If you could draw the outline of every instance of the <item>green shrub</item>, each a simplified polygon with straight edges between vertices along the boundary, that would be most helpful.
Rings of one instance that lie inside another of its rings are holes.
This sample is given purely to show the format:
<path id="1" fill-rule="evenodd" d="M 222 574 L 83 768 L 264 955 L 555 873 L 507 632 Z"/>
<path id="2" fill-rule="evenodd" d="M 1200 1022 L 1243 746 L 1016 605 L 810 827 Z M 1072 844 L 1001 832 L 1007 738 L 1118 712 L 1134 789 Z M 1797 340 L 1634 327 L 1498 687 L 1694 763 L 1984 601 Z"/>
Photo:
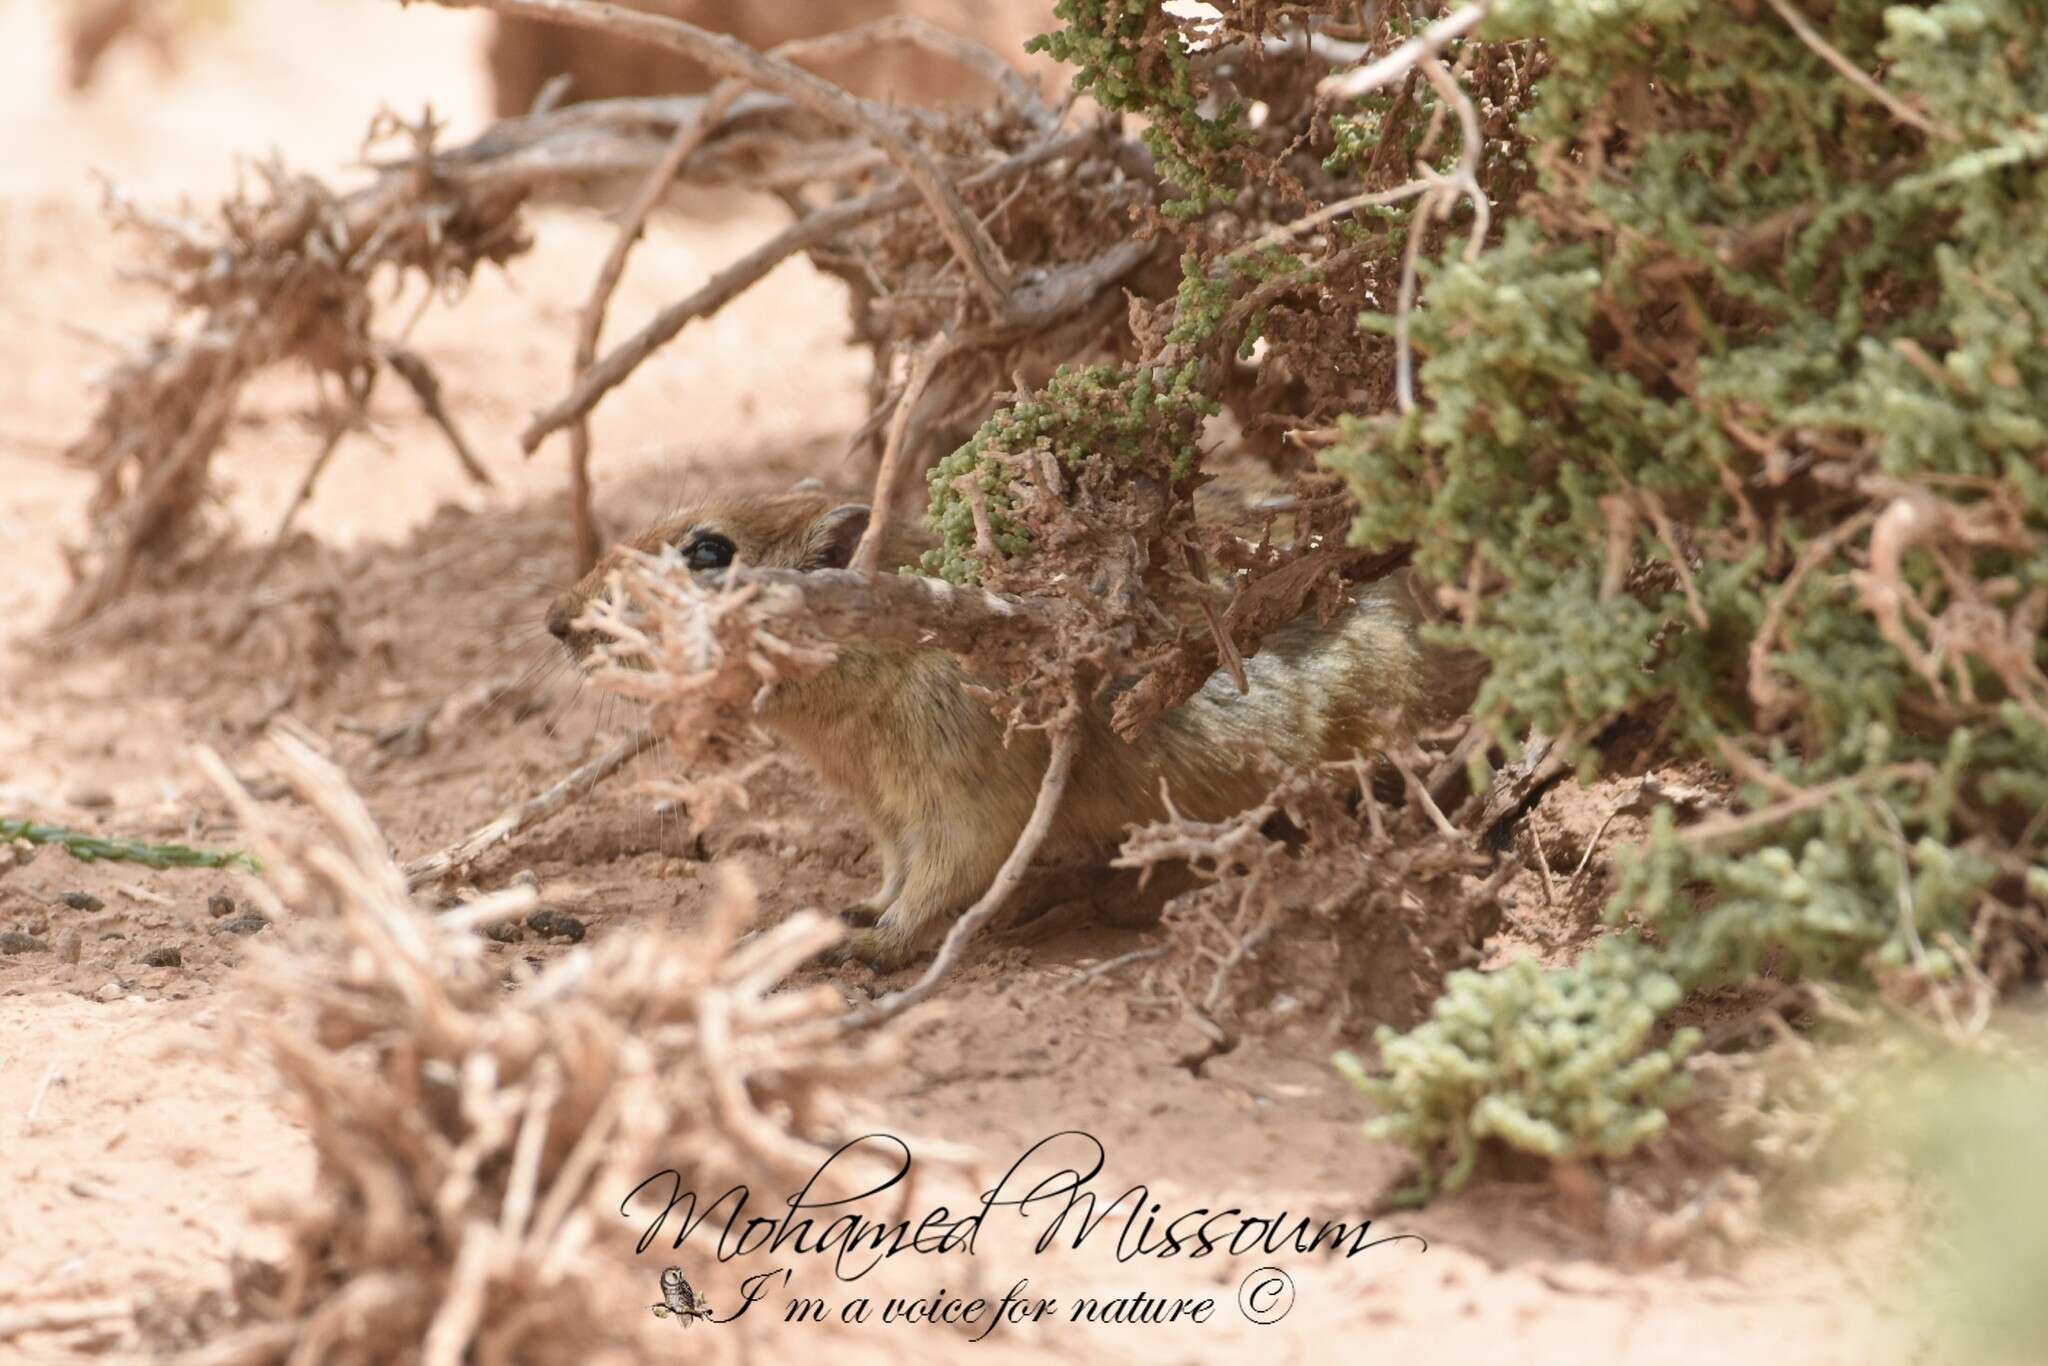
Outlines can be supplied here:
<path id="1" fill-rule="evenodd" d="M 1073 85 L 1109 110 L 1139 114 L 1151 121 L 1141 135 L 1165 179 L 1185 194 L 1161 208 L 1168 216 L 1191 217 L 1233 197 L 1238 168 L 1230 154 L 1250 139 L 1243 101 L 1233 101 L 1211 116 L 1199 112 L 1203 94 L 1192 71 L 1188 43 L 1157 0 L 1059 0 L 1052 13 L 1066 26 L 1030 40 L 1025 49 L 1077 67 Z"/>
<path id="2" fill-rule="evenodd" d="M 1683 1096 L 1687 1080 L 1680 1064 L 1699 1042 L 1696 1031 L 1680 1030 L 1659 1045 L 1657 1023 L 1683 996 L 1678 985 L 1637 941 L 1618 936 L 1603 941 L 1569 968 L 1548 970 L 1527 959 L 1489 973 L 1468 971 L 1452 974 L 1428 1021 L 1404 1036 L 1382 1027 L 1378 1037 L 1383 1073 L 1368 1076 L 1354 1056 L 1339 1054 L 1338 1068 L 1384 1111 L 1367 1132 L 1432 1154 L 1447 1149 L 1451 1161 L 1443 1183 L 1455 1189 L 1471 1174 L 1482 1140 L 1491 1138 L 1556 1160 L 1622 1154 L 1666 1126 L 1665 1107 Z M 1434 1181 L 1425 1166 L 1425 1188 Z"/>
<path id="3" fill-rule="evenodd" d="M 1570 968 L 1459 976 L 1418 1031 L 1382 1039 L 1383 1074 L 1352 1073 L 1384 1109 L 1374 1129 L 1464 1173 L 1484 1137 L 1554 1156 L 1622 1153 L 1661 1126 L 1690 1039 L 1666 1035 L 1664 1020 L 1686 992 L 1775 974 L 1859 988 L 1910 977 L 1925 987 L 2032 971 L 2048 931 L 2048 339 L 2048 0 L 1789 0 L 1820 37 L 1811 43 L 1769 3 L 1675 0 L 1498 0 L 1480 33 L 1445 50 L 1479 107 L 1496 232 L 1483 251 L 1423 262 L 1423 298 L 1410 323 L 1423 399 L 1412 413 L 1352 415 L 1323 457 L 1357 495 L 1356 541 L 1377 548 L 1412 542 L 1423 573 L 1464 590 L 1469 615 L 1439 633 L 1492 662 L 1476 711 L 1495 736 L 1570 735 L 1582 769 L 1617 724 L 1728 769 L 1739 785 L 1736 813 L 1685 831 L 1661 812 L 1644 847 L 1625 855 L 1608 918 L 1632 927 Z M 1212 213 L 1248 157 L 1239 110 L 1204 113 L 1184 34 L 1145 0 L 1062 0 L 1063 30 L 1042 43 L 1110 108 L 1143 114 L 1182 215 Z M 949 541 L 935 567 L 958 573 L 973 528 L 950 483 L 990 453 L 1047 444 L 1070 463 L 1093 450 L 1191 451 L 1203 405 L 1193 369 L 1172 384 L 1128 370 L 1089 372 L 999 417 L 934 480 L 934 515 Z M 1445 111 L 1424 81 L 1335 108 L 1318 150 L 1327 175 L 1403 174 Z M 1208 347 L 1253 276 L 1190 255 L 1171 339 Z M 1378 281 L 1398 256 L 1411 203 L 1338 228 L 1345 243 L 1379 240 Z M 1252 40 L 1275 18 L 1262 7 L 1224 7 L 1225 30 Z M 1892 104 L 1835 70 L 1831 55 L 1870 75 Z M 1454 138 L 1430 144 L 1444 172 Z"/>
<path id="4" fill-rule="evenodd" d="M 1363 542 L 1414 541 L 1425 572 L 1483 590 L 1480 616 L 1451 634 L 1494 662 L 1478 708 L 1495 731 L 1593 734 L 1627 716 L 1658 725 L 1677 748 L 1735 766 L 1752 817 L 1709 839 L 1659 820 L 1607 910 L 1653 929 L 1658 947 L 1553 973 L 1549 991 L 1612 973 L 1658 984 L 1634 999 L 1661 1015 L 1687 990 L 1774 972 L 1858 985 L 1899 969 L 1945 981 L 2010 927 L 2040 923 L 2048 877 L 2048 342 L 2048 4 L 2033 0 L 1907 5 L 1841 0 L 1812 21 L 1835 49 L 1924 116 L 1918 131 L 1832 70 L 1771 8 L 1685 0 L 1501 0 L 1487 34 L 1542 38 L 1554 63 L 1521 130 L 1535 139 L 1539 181 L 1493 250 L 1431 270 L 1413 326 L 1426 402 L 1407 418 L 1356 418 L 1330 459 L 1359 494 Z M 1438 1035 L 1508 1030 L 1536 987 L 1525 971 L 1493 991 L 1462 983 L 1411 1040 L 1389 1040 L 1382 1131 L 1428 1151 L 1463 1151 L 1496 1098 L 1526 1110 L 1531 1081 L 1459 1058 Z M 1612 1125 L 1585 1111 L 1546 1115 L 1552 1129 L 1490 1123 L 1489 1132 L 1523 1148 L 1616 1151 L 1653 1124 Z M 1635 1044 L 1602 1063 L 1627 1071 Z"/>
<path id="5" fill-rule="evenodd" d="M 957 485 L 969 475 L 982 494 L 993 543 L 1006 557 L 1029 554 L 1031 539 L 1011 516 L 1016 506 L 1009 487 L 1020 472 L 1018 457 L 1049 451 L 1070 469 L 1095 456 L 1119 470 L 1133 470 L 1163 455 L 1174 478 L 1184 478 L 1194 469 L 1199 422 L 1217 406 L 1195 387 L 1195 361 L 1171 370 L 1103 365 L 1062 368 L 1042 391 L 1000 409 L 963 445 L 931 469 L 927 523 L 941 538 L 941 544 L 924 554 L 922 571 L 968 585 L 980 581 L 973 503 Z"/>

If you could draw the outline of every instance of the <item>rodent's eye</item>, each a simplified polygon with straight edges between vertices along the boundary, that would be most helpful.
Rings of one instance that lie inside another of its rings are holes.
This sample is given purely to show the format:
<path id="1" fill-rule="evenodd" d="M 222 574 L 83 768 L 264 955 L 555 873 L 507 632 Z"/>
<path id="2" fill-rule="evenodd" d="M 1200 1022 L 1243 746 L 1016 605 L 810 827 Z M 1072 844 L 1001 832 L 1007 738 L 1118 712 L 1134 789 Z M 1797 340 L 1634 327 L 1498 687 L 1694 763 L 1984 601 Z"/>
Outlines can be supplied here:
<path id="1" fill-rule="evenodd" d="M 732 562 L 735 551 L 733 543 L 724 536 L 713 533 L 701 533 L 692 537 L 684 546 L 682 552 L 685 563 L 693 570 L 706 570 L 728 567 Z"/>

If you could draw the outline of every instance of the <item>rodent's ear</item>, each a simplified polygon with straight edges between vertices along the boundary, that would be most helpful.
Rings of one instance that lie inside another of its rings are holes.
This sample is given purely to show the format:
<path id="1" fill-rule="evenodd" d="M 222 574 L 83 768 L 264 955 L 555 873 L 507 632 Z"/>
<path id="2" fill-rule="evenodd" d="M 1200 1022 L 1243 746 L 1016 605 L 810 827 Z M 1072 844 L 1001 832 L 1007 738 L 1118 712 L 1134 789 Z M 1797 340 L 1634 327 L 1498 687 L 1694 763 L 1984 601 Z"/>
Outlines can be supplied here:
<path id="1" fill-rule="evenodd" d="M 830 569 L 845 568 L 850 562 L 855 550 L 868 527 L 871 515 L 869 505 L 851 502 L 832 509 L 821 516 L 813 526 L 809 556 L 811 568 Z"/>

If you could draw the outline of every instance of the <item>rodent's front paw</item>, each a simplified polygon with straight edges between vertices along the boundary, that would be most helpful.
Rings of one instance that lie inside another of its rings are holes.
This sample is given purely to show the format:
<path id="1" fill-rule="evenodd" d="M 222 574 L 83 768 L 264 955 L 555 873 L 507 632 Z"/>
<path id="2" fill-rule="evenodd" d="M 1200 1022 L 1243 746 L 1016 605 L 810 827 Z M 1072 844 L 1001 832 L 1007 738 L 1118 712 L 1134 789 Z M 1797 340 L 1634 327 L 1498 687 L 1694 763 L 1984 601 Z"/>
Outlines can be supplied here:
<path id="1" fill-rule="evenodd" d="M 844 923 L 855 926 L 873 926 L 883 913 L 883 908 L 868 902 L 861 902 L 843 908 L 837 912 L 837 918 Z"/>
<path id="2" fill-rule="evenodd" d="M 878 972 L 892 972 L 909 964 L 916 956 L 916 951 L 896 936 L 880 928 L 867 928 L 854 931 L 818 955 L 818 962 L 827 965 L 836 965 L 855 960 L 864 962 Z"/>

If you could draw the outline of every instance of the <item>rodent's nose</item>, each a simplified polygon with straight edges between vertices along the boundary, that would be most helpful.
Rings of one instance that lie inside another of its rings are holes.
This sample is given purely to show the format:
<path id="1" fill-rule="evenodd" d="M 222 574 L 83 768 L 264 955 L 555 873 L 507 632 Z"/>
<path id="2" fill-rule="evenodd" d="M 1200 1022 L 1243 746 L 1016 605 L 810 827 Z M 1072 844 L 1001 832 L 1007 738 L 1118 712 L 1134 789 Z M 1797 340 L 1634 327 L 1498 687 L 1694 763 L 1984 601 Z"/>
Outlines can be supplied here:
<path id="1" fill-rule="evenodd" d="M 571 613 L 566 603 L 558 601 L 550 609 L 546 618 L 546 628 L 555 638 L 566 642 L 571 632 Z"/>

